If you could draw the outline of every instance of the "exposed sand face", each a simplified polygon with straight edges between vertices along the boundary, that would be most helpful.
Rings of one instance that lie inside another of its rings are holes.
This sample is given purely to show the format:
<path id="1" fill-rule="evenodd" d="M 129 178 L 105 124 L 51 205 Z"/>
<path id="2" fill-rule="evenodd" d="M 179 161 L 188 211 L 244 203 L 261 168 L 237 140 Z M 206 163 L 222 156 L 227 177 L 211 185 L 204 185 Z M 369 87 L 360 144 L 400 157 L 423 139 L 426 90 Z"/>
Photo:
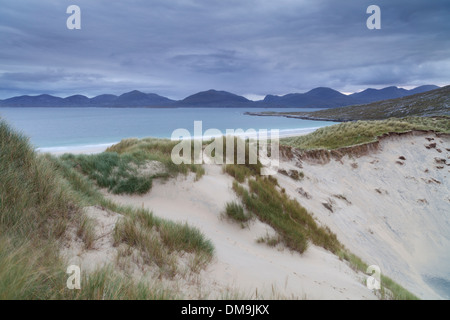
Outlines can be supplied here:
<path id="1" fill-rule="evenodd" d="M 370 264 L 380 265 L 382 272 L 395 280 L 421 298 L 440 298 L 440 296 L 423 281 L 422 275 L 430 275 L 449 279 L 450 271 L 450 141 L 449 136 L 437 137 L 433 134 L 417 134 L 384 139 L 380 143 L 381 151 L 357 158 L 344 157 L 341 161 L 332 160 L 326 164 L 315 164 L 311 161 L 282 161 L 280 168 L 285 170 L 302 170 L 306 176 L 302 181 L 296 181 L 282 174 L 277 175 L 280 184 L 290 196 L 295 198 L 324 224 L 329 226 L 343 244 Z M 311 199 L 306 198 L 304 191 L 309 195 Z M 298 192 L 301 187 L 303 195 Z"/>
<path id="2" fill-rule="evenodd" d="M 153 211 L 155 215 L 176 221 L 188 222 L 192 226 L 198 227 L 213 243 L 216 249 L 214 261 L 199 276 L 202 289 L 209 298 L 221 298 L 226 289 L 237 290 L 246 297 L 328 299 L 376 299 L 376 297 L 363 283 L 365 275 L 356 273 L 334 255 L 320 248 L 312 246 L 303 255 L 281 248 L 272 248 L 256 242 L 258 238 L 276 233 L 271 227 L 258 221 L 253 221 L 248 228 L 243 228 L 239 225 L 221 218 L 221 214 L 228 201 L 237 200 L 232 188 L 232 178 L 222 173 L 220 166 L 206 165 L 206 173 L 198 182 L 194 182 L 194 176 L 182 177 L 164 182 L 155 180 L 152 190 L 144 196 L 128 196 L 106 195 L 121 204 L 147 208 Z"/>

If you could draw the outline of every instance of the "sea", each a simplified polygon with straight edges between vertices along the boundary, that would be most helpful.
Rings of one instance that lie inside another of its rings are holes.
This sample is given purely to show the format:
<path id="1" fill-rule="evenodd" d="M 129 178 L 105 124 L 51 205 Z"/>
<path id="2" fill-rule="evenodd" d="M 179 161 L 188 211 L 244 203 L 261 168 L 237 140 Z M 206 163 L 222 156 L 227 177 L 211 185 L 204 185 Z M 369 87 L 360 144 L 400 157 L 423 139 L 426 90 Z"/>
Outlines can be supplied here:
<path id="1" fill-rule="evenodd" d="M 29 137 L 31 143 L 38 151 L 54 153 L 99 151 L 126 138 L 143 138 L 147 137 L 164 138 L 170 138 L 175 129 L 187 129 L 194 137 L 194 121 L 202 121 L 202 132 L 211 129 L 217 129 L 225 134 L 227 129 L 232 130 L 241 129 L 245 131 L 249 129 L 259 130 L 264 129 L 280 129 L 280 136 L 286 136 L 311 132 L 321 127 L 335 124 L 328 121 L 316 121 L 279 117 L 256 116 L 246 115 L 245 112 L 273 111 L 286 112 L 320 110 L 311 108 L 305 109 L 287 108 L 265 109 L 253 108 L 249 109 L 243 108 L 0 108 L 0 118 L 5 119 L 13 128 Z"/>

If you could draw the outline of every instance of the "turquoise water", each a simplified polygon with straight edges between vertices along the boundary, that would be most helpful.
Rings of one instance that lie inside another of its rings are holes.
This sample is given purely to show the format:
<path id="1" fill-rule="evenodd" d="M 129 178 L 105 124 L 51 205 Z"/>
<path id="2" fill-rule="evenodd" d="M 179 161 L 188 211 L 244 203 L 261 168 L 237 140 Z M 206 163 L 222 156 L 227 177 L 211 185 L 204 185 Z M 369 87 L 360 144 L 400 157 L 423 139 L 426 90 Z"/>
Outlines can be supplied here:
<path id="1" fill-rule="evenodd" d="M 450 277 L 446 278 L 441 277 L 437 276 L 424 275 L 423 278 L 426 283 L 440 295 L 443 299 L 450 300 L 450 281 Z"/>
<path id="2" fill-rule="evenodd" d="M 178 108 L 162 109 L 122 108 L 118 109 L 108 108 L 0 108 L 0 117 L 6 119 L 9 124 L 29 137 L 32 144 L 37 148 L 45 148 L 47 152 L 61 147 L 69 149 L 77 147 L 103 145 L 115 143 L 125 138 L 135 137 L 140 138 L 149 137 L 170 138 L 174 129 L 185 128 L 194 135 L 194 121 L 203 121 L 203 131 L 212 128 L 220 129 L 224 134 L 226 129 L 278 129 L 282 132 L 304 132 L 311 131 L 315 128 L 333 124 L 332 122 L 327 122 L 292 119 L 281 117 L 262 117 L 243 115 L 247 111 L 272 111 L 268 109 L 218 108 Z M 318 109 L 278 109 L 275 111 L 312 111 Z"/>

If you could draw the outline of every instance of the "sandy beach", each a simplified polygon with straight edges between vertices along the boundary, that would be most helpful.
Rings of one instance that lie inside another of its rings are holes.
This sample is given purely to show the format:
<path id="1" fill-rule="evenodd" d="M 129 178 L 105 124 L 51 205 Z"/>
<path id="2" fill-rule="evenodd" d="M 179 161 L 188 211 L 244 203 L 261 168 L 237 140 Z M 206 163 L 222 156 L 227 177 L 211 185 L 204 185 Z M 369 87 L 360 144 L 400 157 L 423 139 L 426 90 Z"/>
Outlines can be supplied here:
<path id="1" fill-rule="evenodd" d="M 73 146 L 50 147 L 36 148 L 36 151 L 40 153 L 49 153 L 58 156 L 66 153 L 77 154 L 97 154 L 106 151 L 108 147 L 109 147 L 119 142 L 114 143 L 96 144 L 91 145 Z M 301 129 L 288 129 L 279 131 L 279 138 L 285 138 L 305 135 L 312 132 L 318 128 L 303 128 Z M 250 136 L 250 138 L 255 138 L 258 136 Z M 270 129 L 268 132 L 270 138 Z M 210 139 L 214 138 L 213 135 Z M 204 139 L 209 139 L 205 137 Z"/>

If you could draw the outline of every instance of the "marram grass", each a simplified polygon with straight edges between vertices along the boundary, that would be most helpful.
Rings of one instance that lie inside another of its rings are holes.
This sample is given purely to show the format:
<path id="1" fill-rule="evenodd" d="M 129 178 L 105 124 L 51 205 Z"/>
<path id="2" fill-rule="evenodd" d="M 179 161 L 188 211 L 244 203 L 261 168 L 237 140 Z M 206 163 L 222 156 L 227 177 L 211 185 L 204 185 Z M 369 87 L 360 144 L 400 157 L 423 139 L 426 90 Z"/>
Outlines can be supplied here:
<path id="1" fill-rule="evenodd" d="M 170 299 L 181 298 L 173 289 L 163 287 L 160 283 L 151 279 L 134 280 L 117 271 L 113 266 L 102 268 L 90 274 L 83 273 L 81 281 L 82 290 L 70 290 L 65 286 L 68 277 L 66 273 L 67 263 L 59 254 L 60 247 L 69 226 L 75 226 L 78 235 L 84 242 L 86 248 L 90 248 L 94 240 L 93 229 L 93 221 L 84 215 L 82 208 L 91 205 L 99 205 L 123 215 L 127 222 L 136 224 L 143 219 L 153 219 L 158 229 L 161 249 L 170 252 L 187 252 L 198 256 L 193 267 L 200 269 L 210 261 L 214 251 L 212 244 L 197 230 L 187 225 L 153 217 L 152 212 L 119 206 L 104 198 L 88 175 L 83 175 L 78 168 L 73 168 L 71 161 L 75 160 L 69 156 L 64 159 L 35 153 L 27 138 L 11 129 L 4 121 L 0 121 L 0 299 Z M 117 237 L 125 237 L 121 232 L 121 224 L 115 230 Z M 113 155 L 112 161 L 124 161 Z M 170 267 L 162 263 L 163 268 Z M 87 163 L 93 159 L 85 159 Z M 149 244 L 143 244 L 144 249 Z"/>

